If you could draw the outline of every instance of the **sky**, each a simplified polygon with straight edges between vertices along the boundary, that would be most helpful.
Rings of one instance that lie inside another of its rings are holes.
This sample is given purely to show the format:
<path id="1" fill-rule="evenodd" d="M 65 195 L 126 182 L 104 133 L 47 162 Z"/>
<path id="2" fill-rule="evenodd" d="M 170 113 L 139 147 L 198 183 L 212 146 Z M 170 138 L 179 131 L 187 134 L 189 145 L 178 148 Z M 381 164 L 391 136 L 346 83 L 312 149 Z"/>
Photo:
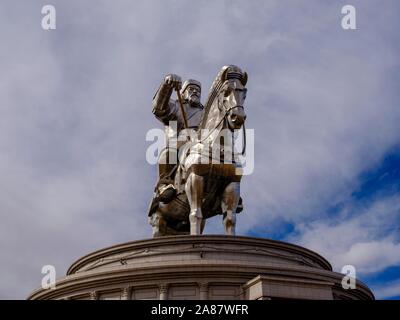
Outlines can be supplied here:
<path id="1" fill-rule="evenodd" d="M 156 166 L 146 163 L 145 153 L 150 144 L 145 138 L 148 130 L 162 127 L 151 112 L 151 100 L 164 76 L 169 73 L 202 81 L 204 101 L 213 80 L 222 66 L 232 63 L 239 66 L 249 74 L 245 108 L 247 116 L 246 127 L 255 131 L 255 165 L 253 174 L 244 177 L 241 186 L 245 209 L 238 217 L 237 234 L 282 240 L 307 247 L 326 257 L 339 273 L 344 265 L 355 265 L 358 278 L 370 286 L 378 299 L 400 299 L 400 293 L 400 82 L 399 2 L 395 0 L 340 0 L 191 1 L 175 0 L 161 1 L 97 0 L 42 1 L 2 0 L 0 7 L 0 299 L 25 299 L 41 282 L 43 265 L 55 265 L 58 277 L 64 276 L 69 265 L 83 255 L 114 244 L 151 237 L 151 229 L 147 222 L 147 209 L 156 178 Z M 341 27 L 342 7 L 350 3 L 356 8 L 357 30 L 345 30 Z M 50 3 L 56 8 L 56 30 L 43 30 L 41 8 Z M 221 216 L 207 220 L 205 234 L 223 234 Z"/>

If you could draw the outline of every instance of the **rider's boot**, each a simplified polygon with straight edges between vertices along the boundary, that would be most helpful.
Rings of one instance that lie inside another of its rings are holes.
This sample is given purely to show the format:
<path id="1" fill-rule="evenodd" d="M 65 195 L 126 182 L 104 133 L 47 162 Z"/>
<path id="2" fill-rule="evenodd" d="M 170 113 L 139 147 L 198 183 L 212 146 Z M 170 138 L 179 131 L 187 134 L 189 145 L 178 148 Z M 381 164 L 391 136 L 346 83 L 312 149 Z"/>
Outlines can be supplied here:
<path id="1" fill-rule="evenodd" d="M 175 197 L 176 193 L 176 189 L 174 185 L 174 182 L 172 177 L 174 176 L 173 172 L 175 167 L 173 164 L 159 164 L 159 180 L 157 184 L 157 190 L 158 200 L 164 203 L 169 203 Z"/>

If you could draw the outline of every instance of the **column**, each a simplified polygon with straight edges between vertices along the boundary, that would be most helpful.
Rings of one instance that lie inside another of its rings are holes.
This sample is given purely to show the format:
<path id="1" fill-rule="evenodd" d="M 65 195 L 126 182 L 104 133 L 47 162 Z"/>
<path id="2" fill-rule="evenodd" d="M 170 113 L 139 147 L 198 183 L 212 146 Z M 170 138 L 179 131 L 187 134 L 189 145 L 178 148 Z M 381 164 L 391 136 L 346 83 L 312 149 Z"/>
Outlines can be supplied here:
<path id="1" fill-rule="evenodd" d="M 168 284 L 161 284 L 159 288 L 160 292 L 160 300 L 167 300 L 168 298 Z"/>
<path id="2" fill-rule="evenodd" d="M 130 300 L 131 287 L 127 286 L 122 289 L 121 300 Z"/>
<path id="3" fill-rule="evenodd" d="M 200 293 L 200 300 L 208 300 L 208 284 L 209 286 L 208 282 L 201 282 L 199 283 Z"/>
<path id="4" fill-rule="evenodd" d="M 98 300 L 99 296 L 98 298 L 98 294 L 97 291 L 91 291 L 90 294 L 90 300 Z"/>

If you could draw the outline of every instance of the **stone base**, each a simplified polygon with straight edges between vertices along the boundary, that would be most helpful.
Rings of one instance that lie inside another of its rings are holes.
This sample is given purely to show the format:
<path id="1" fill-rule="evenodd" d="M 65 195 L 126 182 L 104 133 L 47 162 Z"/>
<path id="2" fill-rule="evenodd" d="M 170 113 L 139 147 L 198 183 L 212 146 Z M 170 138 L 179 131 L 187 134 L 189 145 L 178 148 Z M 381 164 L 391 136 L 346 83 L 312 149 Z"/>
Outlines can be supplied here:
<path id="1" fill-rule="evenodd" d="M 66 277 L 58 280 L 55 289 L 37 289 L 27 299 L 120 299 L 124 300 L 139 299 L 169 300 L 180 299 L 220 300 L 311 299 L 336 300 L 348 299 L 357 300 L 362 299 L 371 300 L 375 297 L 366 285 L 357 280 L 356 289 L 344 290 L 341 285 L 343 275 L 332 271 L 331 265 L 321 256 L 307 249 L 291 244 L 266 239 L 236 236 L 209 235 L 195 236 L 186 235 L 164 237 L 130 242 L 114 246 L 88 254 L 71 265 Z"/>

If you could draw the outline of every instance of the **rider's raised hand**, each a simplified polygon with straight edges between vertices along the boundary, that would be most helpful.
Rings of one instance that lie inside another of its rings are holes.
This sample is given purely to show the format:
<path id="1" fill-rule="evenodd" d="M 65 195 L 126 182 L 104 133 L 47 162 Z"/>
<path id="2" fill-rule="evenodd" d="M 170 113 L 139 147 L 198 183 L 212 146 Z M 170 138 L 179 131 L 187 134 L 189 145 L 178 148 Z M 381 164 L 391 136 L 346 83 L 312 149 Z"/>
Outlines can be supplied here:
<path id="1" fill-rule="evenodd" d="M 174 88 L 176 88 L 179 90 L 180 90 L 182 86 L 182 82 L 181 77 L 175 74 L 170 74 L 166 76 L 164 82 Z"/>

